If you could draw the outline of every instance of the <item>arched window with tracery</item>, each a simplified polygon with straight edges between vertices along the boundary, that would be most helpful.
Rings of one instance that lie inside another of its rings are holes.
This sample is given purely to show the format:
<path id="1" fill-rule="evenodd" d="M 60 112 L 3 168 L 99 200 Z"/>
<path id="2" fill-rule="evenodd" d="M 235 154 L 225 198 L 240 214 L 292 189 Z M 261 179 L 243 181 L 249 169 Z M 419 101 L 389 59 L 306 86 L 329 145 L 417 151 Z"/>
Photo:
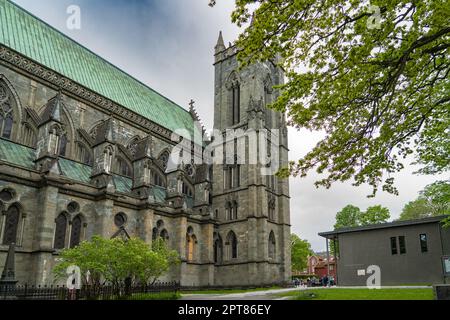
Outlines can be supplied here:
<path id="1" fill-rule="evenodd" d="M 70 248 L 73 248 L 79 245 L 81 241 L 82 237 L 83 225 L 83 220 L 81 216 L 82 215 L 77 215 L 72 221 L 71 227 L 70 242 Z"/>
<path id="2" fill-rule="evenodd" d="M 13 243 L 17 244 L 18 239 L 17 239 L 19 227 L 20 217 L 20 210 L 18 206 L 12 204 L 6 212 L 5 216 L 5 220 L 2 245 L 9 245 Z"/>
<path id="3" fill-rule="evenodd" d="M 76 157 L 78 161 L 87 165 L 92 165 L 93 163 L 93 158 L 91 150 L 83 143 L 79 142 L 78 141 L 77 146 Z"/>
<path id="4" fill-rule="evenodd" d="M 61 249 L 65 248 L 66 244 L 66 238 L 68 221 L 67 216 L 65 213 L 60 213 L 62 214 L 59 214 L 55 221 L 55 232 L 54 249 Z"/>
<path id="5" fill-rule="evenodd" d="M 276 249 L 276 241 L 275 236 L 273 231 L 271 231 L 269 236 L 268 243 L 268 250 L 269 258 L 273 260 L 275 259 Z"/>
<path id="6" fill-rule="evenodd" d="M 129 163 L 124 159 L 120 157 L 117 157 L 116 162 L 116 170 L 115 170 L 117 174 L 128 177 L 132 177 L 133 175 L 132 169 Z"/>
<path id="7" fill-rule="evenodd" d="M 168 150 L 164 150 L 160 155 L 158 159 L 162 168 L 165 170 L 167 169 L 168 163 L 170 156 L 170 154 Z"/>
<path id="8" fill-rule="evenodd" d="M 23 125 L 22 138 L 21 140 L 24 145 L 34 148 L 36 146 L 37 138 L 36 139 L 37 136 L 36 129 L 28 123 L 24 123 Z"/>
<path id="9" fill-rule="evenodd" d="M 12 133 L 14 121 L 14 114 L 12 102 L 12 95 L 9 89 L 1 80 L 0 83 L 0 137 L 8 139 L 12 139 Z"/>
<path id="10" fill-rule="evenodd" d="M 226 251 L 228 260 L 235 259 L 238 257 L 238 243 L 237 238 L 234 232 L 232 231 L 230 231 L 227 236 L 225 245 L 226 247 Z"/>
<path id="11" fill-rule="evenodd" d="M 153 185 L 165 188 L 166 186 L 166 180 L 165 178 L 158 170 L 154 169 L 152 171 L 152 183 Z"/>

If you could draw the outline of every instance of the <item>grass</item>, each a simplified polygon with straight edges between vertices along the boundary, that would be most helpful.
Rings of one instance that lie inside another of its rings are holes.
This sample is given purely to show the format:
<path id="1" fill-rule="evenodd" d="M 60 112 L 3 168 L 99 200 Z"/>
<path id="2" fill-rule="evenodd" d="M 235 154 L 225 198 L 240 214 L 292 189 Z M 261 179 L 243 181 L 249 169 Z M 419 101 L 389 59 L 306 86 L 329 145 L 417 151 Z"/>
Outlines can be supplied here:
<path id="1" fill-rule="evenodd" d="M 433 300 L 434 298 L 433 289 L 429 288 L 411 289 L 394 288 L 390 289 L 355 289 L 335 288 L 325 289 L 317 289 L 298 291 L 293 291 L 277 295 L 281 297 L 290 297 L 294 300 Z"/>
<path id="2" fill-rule="evenodd" d="M 182 294 L 231 294 L 238 293 L 253 292 L 269 290 L 279 289 L 282 287 L 274 286 L 273 287 L 244 289 L 224 289 L 218 290 L 214 289 L 208 290 L 209 289 L 203 290 L 187 291 L 183 291 Z"/>

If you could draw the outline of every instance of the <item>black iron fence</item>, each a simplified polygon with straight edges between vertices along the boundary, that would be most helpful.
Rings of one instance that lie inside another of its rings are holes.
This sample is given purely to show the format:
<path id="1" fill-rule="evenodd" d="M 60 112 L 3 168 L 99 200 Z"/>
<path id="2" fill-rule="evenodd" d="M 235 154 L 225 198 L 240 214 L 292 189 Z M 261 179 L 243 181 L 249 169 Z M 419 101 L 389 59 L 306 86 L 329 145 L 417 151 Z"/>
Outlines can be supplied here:
<path id="1" fill-rule="evenodd" d="M 161 282 L 150 285 L 128 286 L 84 286 L 80 289 L 69 289 L 64 286 L 34 286 L 26 285 L 6 286 L 0 287 L 0 300 L 151 300 L 153 299 L 158 300 L 175 299 L 180 289 L 180 284 L 177 282 Z"/>

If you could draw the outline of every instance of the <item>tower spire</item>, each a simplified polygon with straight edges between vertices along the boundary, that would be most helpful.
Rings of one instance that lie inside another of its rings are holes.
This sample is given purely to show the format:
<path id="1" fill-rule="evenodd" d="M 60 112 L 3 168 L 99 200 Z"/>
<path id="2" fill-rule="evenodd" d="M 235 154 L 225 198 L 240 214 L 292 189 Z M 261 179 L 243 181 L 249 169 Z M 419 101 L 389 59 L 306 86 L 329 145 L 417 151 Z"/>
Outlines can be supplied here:
<path id="1" fill-rule="evenodd" d="M 217 54 L 221 52 L 226 49 L 223 38 L 222 33 L 222 31 L 220 31 L 217 43 L 215 47 L 215 54 Z"/>

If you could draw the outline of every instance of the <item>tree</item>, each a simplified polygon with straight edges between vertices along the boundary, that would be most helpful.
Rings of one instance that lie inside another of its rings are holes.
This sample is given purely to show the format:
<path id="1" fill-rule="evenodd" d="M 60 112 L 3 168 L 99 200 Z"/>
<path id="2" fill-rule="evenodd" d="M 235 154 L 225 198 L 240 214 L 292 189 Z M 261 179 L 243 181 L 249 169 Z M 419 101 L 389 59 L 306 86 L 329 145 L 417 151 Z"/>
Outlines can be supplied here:
<path id="1" fill-rule="evenodd" d="M 380 205 L 376 205 L 374 206 L 368 207 L 366 211 L 361 214 L 359 218 L 359 225 L 363 226 L 372 224 L 385 223 L 390 218 L 390 214 L 389 209 Z"/>
<path id="2" fill-rule="evenodd" d="M 291 234 L 291 261 L 292 271 L 302 272 L 307 266 L 308 255 L 309 256 L 313 254 L 310 243 L 306 240 L 302 240 L 296 234 Z"/>
<path id="3" fill-rule="evenodd" d="M 426 199 L 420 198 L 417 199 L 409 202 L 404 206 L 400 216 L 398 220 L 404 220 L 419 219 L 424 218 L 430 216 L 431 212 L 429 205 Z"/>
<path id="4" fill-rule="evenodd" d="M 405 205 L 400 216 L 399 220 L 417 219 L 434 216 L 446 215 L 450 214 L 450 181 L 438 181 L 426 186 L 419 194 L 418 198 Z"/>
<path id="5" fill-rule="evenodd" d="M 248 26 L 236 42 L 242 66 L 258 61 L 268 61 L 284 70 L 288 81 L 279 87 L 281 94 L 270 108 L 288 113 L 290 124 L 298 128 L 323 131 L 326 135 L 306 156 L 279 171 L 279 176 L 295 175 L 305 176 L 312 169 L 326 176 L 315 185 L 329 187 L 333 182 L 352 180 L 355 186 L 367 183 L 373 187 L 372 197 L 381 185 L 383 190 L 397 194 L 393 179 L 389 174 L 402 170 L 407 156 L 413 154 L 421 168 L 419 172 L 432 174 L 447 171 L 450 167 L 450 77 L 450 2 L 446 0 L 405 1 L 401 0 L 352 1 L 344 0 L 319 1 L 311 0 L 237 0 L 231 20 L 239 26 Z"/>
<path id="6" fill-rule="evenodd" d="M 334 229 L 338 229 L 346 227 L 351 227 L 358 226 L 361 214 L 361 212 L 359 208 L 355 206 L 351 205 L 348 205 L 345 207 L 340 211 L 336 214 L 336 221 L 334 227 Z"/>
<path id="7" fill-rule="evenodd" d="M 154 281 L 168 270 L 170 265 L 178 261 L 178 254 L 174 251 L 169 250 L 165 245 L 158 243 L 153 251 L 143 240 L 137 238 L 133 238 L 126 240 L 118 238 L 112 239 L 105 239 L 98 236 L 94 236 L 91 241 L 84 241 L 77 247 L 63 250 L 60 255 L 60 262 L 53 270 L 57 278 L 63 278 L 67 277 L 66 271 L 69 266 L 77 266 L 80 268 L 82 281 L 83 285 L 88 285 L 94 287 L 94 292 L 103 285 L 108 284 L 112 285 L 116 293 L 119 293 L 121 287 L 124 286 L 126 279 L 131 279 L 131 284 L 146 284 Z"/>

